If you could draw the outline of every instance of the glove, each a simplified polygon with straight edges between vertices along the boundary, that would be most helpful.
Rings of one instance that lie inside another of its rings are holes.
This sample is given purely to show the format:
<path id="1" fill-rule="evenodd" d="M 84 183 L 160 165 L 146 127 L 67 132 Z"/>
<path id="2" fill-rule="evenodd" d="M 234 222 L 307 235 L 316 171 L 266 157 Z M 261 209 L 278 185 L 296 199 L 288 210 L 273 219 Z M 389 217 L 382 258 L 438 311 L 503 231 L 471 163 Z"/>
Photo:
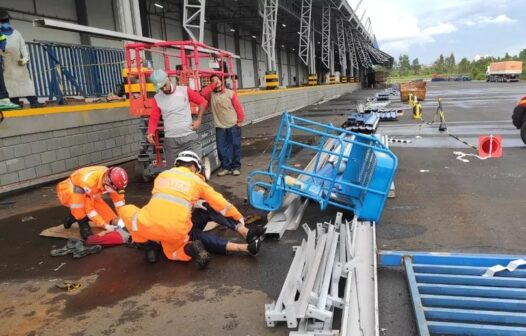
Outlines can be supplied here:
<path id="1" fill-rule="evenodd" d="M 208 210 L 204 205 L 205 201 L 203 200 L 198 200 L 193 206 L 194 209 L 202 209 L 206 211 Z"/>
<path id="2" fill-rule="evenodd" d="M 24 66 L 27 65 L 28 61 L 29 63 L 29 59 L 27 58 L 23 58 L 19 60 L 18 63 L 20 66 Z"/>
<path id="3" fill-rule="evenodd" d="M 118 227 L 110 224 L 106 224 L 105 226 L 104 224 L 104 230 L 107 231 L 111 232 L 116 230 L 117 228 Z"/>

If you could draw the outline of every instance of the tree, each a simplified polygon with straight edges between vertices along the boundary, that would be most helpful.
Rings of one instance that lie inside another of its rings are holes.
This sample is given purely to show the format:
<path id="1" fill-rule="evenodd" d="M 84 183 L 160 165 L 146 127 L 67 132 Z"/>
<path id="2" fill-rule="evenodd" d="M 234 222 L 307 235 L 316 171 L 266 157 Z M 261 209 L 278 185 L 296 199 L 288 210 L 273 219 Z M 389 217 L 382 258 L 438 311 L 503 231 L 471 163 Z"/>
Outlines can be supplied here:
<path id="1" fill-rule="evenodd" d="M 433 68 L 433 70 L 437 73 L 442 74 L 446 72 L 445 61 L 444 57 L 441 53 L 439 57 L 434 63 Z"/>
<path id="2" fill-rule="evenodd" d="M 400 75 L 404 76 L 408 75 L 411 69 L 411 65 L 409 60 L 409 56 L 406 54 L 404 54 L 399 56 L 399 63 L 400 71 Z"/>
<path id="3" fill-rule="evenodd" d="M 412 62 L 412 69 L 414 74 L 417 75 L 420 73 L 421 67 L 420 63 L 419 62 L 418 58 L 415 58 Z"/>
<path id="4" fill-rule="evenodd" d="M 471 64 L 468 60 L 466 57 L 462 58 L 458 65 L 458 72 L 461 74 L 467 74 L 471 72 Z"/>
<path id="5" fill-rule="evenodd" d="M 453 53 L 451 53 L 449 57 L 446 57 L 444 61 L 445 65 L 445 70 L 449 73 L 455 73 L 456 71 L 456 64 L 455 57 Z"/>

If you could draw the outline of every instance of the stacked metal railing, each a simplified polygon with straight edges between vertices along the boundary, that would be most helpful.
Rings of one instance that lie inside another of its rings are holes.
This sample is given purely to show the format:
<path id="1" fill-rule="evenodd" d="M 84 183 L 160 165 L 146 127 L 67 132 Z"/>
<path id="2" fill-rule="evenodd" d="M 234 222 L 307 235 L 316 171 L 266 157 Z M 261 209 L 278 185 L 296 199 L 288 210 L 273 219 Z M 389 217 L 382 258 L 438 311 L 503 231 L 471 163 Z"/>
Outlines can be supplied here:
<path id="1" fill-rule="evenodd" d="M 342 213 L 338 213 L 334 224 L 330 223 L 318 223 L 315 229 L 310 229 L 306 224 L 302 225 L 308 237 L 295 250 L 295 255 L 279 296 L 275 302 L 265 305 L 265 315 L 267 326 L 274 327 L 277 322 L 286 322 L 289 328 L 299 328 L 289 334 L 296 336 L 315 335 L 319 336 L 340 335 L 375 335 L 378 331 L 378 307 L 374 224 L 369 222 L 343 221 Z"/>

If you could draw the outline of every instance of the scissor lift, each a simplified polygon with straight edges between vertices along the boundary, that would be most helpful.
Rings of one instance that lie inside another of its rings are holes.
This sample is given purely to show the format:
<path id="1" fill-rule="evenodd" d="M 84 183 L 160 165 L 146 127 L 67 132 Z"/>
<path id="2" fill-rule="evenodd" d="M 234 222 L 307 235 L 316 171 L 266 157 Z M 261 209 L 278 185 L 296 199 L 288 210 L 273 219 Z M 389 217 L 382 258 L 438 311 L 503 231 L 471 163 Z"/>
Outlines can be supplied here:
<path id="1" fill-rule="evenodd" d="M 216 73 L 226 83 L 230 78 L 232 90 L 237 91 L 234 73 L 228 72 L 228 69 L 233 69 L 233 63 L 234 53 L 211 47 L 196 41 L 163 41 L 155 43 L 129 43 L 125 45 L 126 68 L 122 71 L 125 79 L 125 90 L 128 95 L 130 103 L 130 113 L 134 116 L 141 118 L 140 129 L 143 136 L 140 146 L 136 168 L 138 175 L 142 177 L 144 181 L 149 181 L 159 173 L 172 166 L 165 161 L 163 148 L 164 134 L 164 126 L 161 118 L 154 138 L 155 144 L 149 144 L 146 140 L 146 134 L 155 92 L 149 78 L 153 71 L 151 64 L 151 58 L 157 58 L 163 66 L 155 66 L 166 71 L 169 77 L 176 77 L 179 85 L 189 86 L 193 90 L 199 91 L 207 85 L 209 76 Z M 220 166 L 215 143 L 215 130 L 211 113 L 205 113 L 201 126 L 198 132 L 201 142 L 206 178 L 210 177 L 211 172 Z M 192 115 L 197 114 L 198 106 L 191 104 Z"/>

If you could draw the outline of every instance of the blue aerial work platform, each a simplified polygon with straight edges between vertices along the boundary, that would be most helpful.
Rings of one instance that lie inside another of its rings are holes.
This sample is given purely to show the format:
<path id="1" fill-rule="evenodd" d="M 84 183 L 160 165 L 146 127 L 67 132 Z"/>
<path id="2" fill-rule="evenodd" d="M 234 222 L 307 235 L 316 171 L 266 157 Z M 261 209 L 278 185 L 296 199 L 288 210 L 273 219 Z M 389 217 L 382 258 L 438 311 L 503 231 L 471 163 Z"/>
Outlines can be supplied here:
<path id="1" fill-rule="evenodd" d="M 411 297 L 420 336 L 433 335 L 476 335 L 499 336 L 526 335 L 526 269 L 519 268 L 526 256 L 481 254 L 440 253 L 426 252 L 383 251 L 379 253 L 379 267 L 401 266 L 405 267 Z M 487 270 L 501 264 L 500 271 Z M 513 267 L 506 266 L 515 263 Z"/>
<path id="2" fill-rule="evenodd" d="M 397 158 L 377 137 L 356 133 L 333 126 L 319 123 L 285 113 L 283 117 L 277 133 L 270 163 L 267 171 L 254 171 L 248 175 L 248 193 L 251 205 L 256 208 L 267 211 L 275 211 L 281 206 L 285 193 L 289 192 L 318 202 L 322 211 L 331 205 L 351 211 L 361 220 L 378 221 L 382 212 L 397 165 Z M 299 168 L 291 154 L 299 151 L 314 158 L 312 167 Z"/>

